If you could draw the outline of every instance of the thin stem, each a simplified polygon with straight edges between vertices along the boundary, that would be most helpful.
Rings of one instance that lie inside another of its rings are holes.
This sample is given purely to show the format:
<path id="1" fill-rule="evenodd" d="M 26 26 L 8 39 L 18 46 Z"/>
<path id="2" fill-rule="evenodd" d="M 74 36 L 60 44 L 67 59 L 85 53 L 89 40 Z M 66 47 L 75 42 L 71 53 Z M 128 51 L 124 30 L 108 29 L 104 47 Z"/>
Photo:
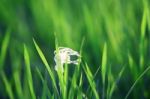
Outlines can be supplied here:
<path id="1" fill-rule="evenodd" d="M 125 99 L 127 99 L 130 94 L 137 83 L 150 69 L 150 66 L 146 68 L 142 74 L 138 77 L 129 90 L 126 96 L 125 95 Z"/>

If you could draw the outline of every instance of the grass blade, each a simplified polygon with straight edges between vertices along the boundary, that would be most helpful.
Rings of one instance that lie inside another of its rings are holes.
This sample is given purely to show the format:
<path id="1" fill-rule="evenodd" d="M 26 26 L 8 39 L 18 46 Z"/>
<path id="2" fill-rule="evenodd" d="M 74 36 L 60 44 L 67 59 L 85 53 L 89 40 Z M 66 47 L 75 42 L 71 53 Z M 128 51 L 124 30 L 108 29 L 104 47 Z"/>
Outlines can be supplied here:
<path id="1" fill-rule="evenodd" d="M 5 76 L 4 72 L 1 72 L 1 75 L 6 88 L 6 90 L 10 99 L 14 99 L 14 95 L 12 89 L 12 87 L 10 83 L 7 79 L 6 74 Z"/>
<path id="2" fill-rule="evenodd" d="M 104 45 L 104 46 L 102 60 L 102 73 L 101 71 L 102 75 L 102 79 L 104 85 L 105 83 L 105 78 L 106 72 L 107 58 L 107 44 Z"/>
<path id="3" fill-rule="evenodd" d="M 78 90 L 77 97 L 77 99 L 82 99 L 82 95 L 83 95 L 82 91 L 83 79 L 82 74 L 81 72 L 80 78 Z"/>
<path id="4" fill-rule="evenodd" d="M 127 99 L 130 94 L 135 86 L 142 77 L 150 70 L 150 66 L 146 68 L 142 74 L 138 77 L 129 90 L 125 97 L 125 99 Z"/>
<path id="5" fill-rule="evenodd" d="M 96 85 L 93 79 L 94 79 L 92 74 L 87 64 L 86 63 L 85 67 L 83 67 L 84 70 L 87 78 L 91 87 L 96 99 L 99 99 L 99 97 L 98 93 L 96 89 Z"/>
<path id="6" fill-rule="evenodd" d="M 39 47 L 34 39 L 33 40 L 34 44 L 39 55 L 47 70 L 52 80 L 52 83 L 54 87 L 55 88 L 58 95 L 59 95 L 58 90 L 56 84 L 55 77 L 46 59 L 43 53 Z"/>
<path id="7" fill-rule="evenodd" d="M 104 99 L 105 93 L 105 80 L 106 72 L 107 58 L 107 44 L 105 43 L 103 51 L 102 62 L 102 73 L 101 71 L 103 85 L 103 96 L 102 94 L 103 99 Z"/>
<path id="8" fill-rule="evenodd" d="M 10 39 L 10 31 L 7 31 L 6 35 L 5 36 L 3 41 L 2 42 L 1 50 L 0 57 L 0 71 L 1 71 L 4 65 L 4 61 L 6 56 L 6 54 L 8 47 Z"/>
<path id="9" fill-rule="evenodd" d="M 14 71 L 13 77 L 15 82 L 16 91 L 17 91 L 18 98 L 22 98 L 23 97 L 23 93 L 21 84 L 20 73 L 19 71 Z"/>
<path id="10" fill-rule="evenodd" d="M 140 66 L 141 70 L 143 70 L 144 62 L 145 48 L 145 34 L 146 30 L 147 18 L 147 11 L 145 8 L 144 11 L 141 25 L 141 33 L 140 46 Z"/>
<path id="11" fill-rule="evenodd" d="M 111 99 L 112 95 L 114 91 L 117 86 L 116 86 L 118 82 L 122 76 L 125 69 L 125 67 L 123 67 L 119 73 L 117 79 L 115 80 L 114 81 L 113 76 L 110 72 L 110 75 L 112 79 L 111 83 L 112 82 L 111 88 L 110 86 L 109 99 Z"/>
<path id="12" fill-rule="evenodd" d="M 43 78 L 42 73 L 41 73 L 39 68 L 36 68 L 36 70 L 38 74 L 38 77 L 39 75 L 41 82 L 42 80 L 43 87 L 41 97 L 40 99 L 47 99 L 48 96 L 50 99 L 52 98 L 52 96 L 48 87 L 48 85 L 46 79 Z"/>
<path id="13" fill-rule="evenodd" d="M 31 70 L 30 67 L 30 61 L 29 54 L 27 50 L 27 48 L 24 44 L 24 57 L 26 66 L 26 70 L 27 76 L 26 74 L 28 81 L 28 83 L 31 95 L 32 99 L 36 99 L 36 97 L 34 91 L 33 83 Z"/>

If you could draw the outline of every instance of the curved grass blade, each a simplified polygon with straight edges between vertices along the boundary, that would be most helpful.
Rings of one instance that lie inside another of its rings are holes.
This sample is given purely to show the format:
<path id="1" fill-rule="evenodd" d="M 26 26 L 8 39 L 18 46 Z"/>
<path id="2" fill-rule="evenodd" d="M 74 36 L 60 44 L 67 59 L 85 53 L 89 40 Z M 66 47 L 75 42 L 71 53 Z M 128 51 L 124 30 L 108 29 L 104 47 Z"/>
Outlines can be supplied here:
<path id="1" fill-rule="evenodd" d="M 47 70 L 52 80 L 52 83 L 58 95 L 59 95 L 58 90 L 56 84 L 55 77 L 46 59 L 43 53 L 39 47 L 34 39 L 33 40 L 34 44 L 39 55 Z"/>
<path id="2" fill-rule="evenodd" d="M 138 77 L 129 90 L 125 97 L 125 99 L 127 99 L 130 94 L 135 86 L 142 77 L 150 70 L 150 66 L 146 68 L 142 74 Z"/>
<path id="3" fill-rule="evenodd" d="M 111 71 L 111 68 L 109 68 L 108 77 L 108 83 L 109 81 L 108 85 L 107 90 L 107 95 L 108 99 L 111 99 L 114 91 L 116 89 L 118 81 L 119 81 L 122 76 L 123 73 L 125 69 L 125 67 L 122 67 L 122 68 L 119 73 L 117 78 L 115 80 Z"/>

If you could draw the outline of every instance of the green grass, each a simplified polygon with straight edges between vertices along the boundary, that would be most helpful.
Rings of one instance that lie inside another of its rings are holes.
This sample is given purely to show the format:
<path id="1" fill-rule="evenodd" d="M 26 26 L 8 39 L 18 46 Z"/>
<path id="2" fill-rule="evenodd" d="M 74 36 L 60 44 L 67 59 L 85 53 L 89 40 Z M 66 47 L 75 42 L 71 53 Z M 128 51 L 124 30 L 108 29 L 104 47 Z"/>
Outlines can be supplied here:
<path id="1" fill-rule="evenodd" d="M 11 83 L 9 82 L 6 76 L 2 71 L 1 73 L 1 77 L 3 80 L 4 84 L 6 88 L 5 88 L 7 92 L 8 96 L 10 99 L 14 99 L 14 97 Z"/>
<path id="2" fill-rule="evenodd" d="M 24 56 L 26 69 L 26 75 L 28 82 L 27 80 L 29 88 L 31 94 L 31 98 L 33 99 L 37 99 L 36 98 L 34 91 L 32 77 L 32 75 L 30 67 L 30 60 L 29 55 L 27 49 L 27 48 L 24 44 Z"/>
<path id="3" fill-rule="evenodd" d="M 107 67 L 106 68 L 107 64 L 107 42 L 104 46 L 102 60 L 102 64 L 101 69 L 102 67 L 101 73 L 102 77 L 103 91 L 103 99 L 105 95 L 105 86 L 106 80 L 105 82 L 106 77 L 106 73 Z"/>
<path id="4" fill-rule="evenodd" d="M 46 68 L 47 69 L 50 76 L 51 77 L 54 88 L 56 90 L 57 94 L 59 94 L 58 91 L 57 87 L 56 86 L 55 76 L 54 75 L 46 59 L 41 50 L 38 46 L 34 39 L 33 39 L 36 49 L 38 53 Z"/>
<path id="5" fill-rule="evenodd" d="M 7 32 L 2 42 L 1 49 L 0 57 L 1 55 L 0 60 L 0 65 L 1 63 L 0 68 L 0 72 L 1 72 L 4 66 L 4 63 L 7 52 L 9 42 L 10 38 L 10 31 L 7 31 Z"/>
<path id="6" fill-rule="evenodd" d="M 149 99 L 150 97 L 149 89 L 150 77 L 149 79 L 150 73 L 149 69 L 150 63 L 150 4 L 149 0 L 96 0 L 92 1 L 88 0 L 43 0 L 45 1 L 37 0 L 15 0 L 11 1 L 1 0 L 0 3 L 0 87 L 0 99 L 54 99 L 108 99 Z M 54 51 L 58 52 L 58 47 L 68 47 L 80 53 L 79 65 L 69 64 L 64 64 L 64 73 L 55 70 Z"/>
<path id="7" fill-rule="evenodd" d="M 137 83 L 150 69 L 150 66 L 145 69 L 147 70 L 143 70 L 145 71 L 139 76 L 131 87 L 126 96 L 125 95 L 125 99 L 127 99 L 130 94 Z"/>

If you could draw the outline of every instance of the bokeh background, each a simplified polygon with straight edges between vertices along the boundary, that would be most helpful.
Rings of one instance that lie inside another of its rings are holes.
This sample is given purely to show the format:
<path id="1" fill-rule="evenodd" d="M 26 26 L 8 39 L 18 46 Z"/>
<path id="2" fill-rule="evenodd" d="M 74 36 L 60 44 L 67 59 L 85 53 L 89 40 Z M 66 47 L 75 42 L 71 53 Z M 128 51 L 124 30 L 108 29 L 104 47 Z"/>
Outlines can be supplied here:
<path id="1" fill-rule="evenodd" d="M 4 72 L 7 78 L 11 84 L 14 91 L 15 89 L 15 82 L 13 81 L 15 73 L 20 74 L 21 78 L 21 82 L 23 81 L 24 65 L 23 49 L 23 45 L 26 44 L 28 48 L 30 56 L 31 64 L 31 68 L 33 76 L 33 80 L 36 93 L 40 93 L 40 88 L 37 84 L 41 82 L 37 78 L 35 68 L 38 66 L 43 74 L 45 70 L 44 67 L 38 55 L 34 46 L 33 39 L 35 39 L 42 50 L 46 58 L 51 66 L 54 67 L 55 65 L 54 61 L 55 39 L 57 37 L 59 46 L 68 47 L 73 49 L 79 51 L 81 44 L 84 38 L 83 52 L 82 59 L 87 62 L 93 74 L 96 72 L 97 69 L 101 64 L 103 47 L 106 42 L 107 43 L 108 51 L 107 69 L 111 67 L 113 76 L 117 77 L 120 70 L 125 66 L 125 71 L 122 76 L 118 83 L 117 88 L 112 98 L 116 99 L 123 98 L 126 94 L 131 86 L 135 81 L 140 74 L 150 65 L 150 0 L 0 0 L 0 46 L 1 56 L 0 72 Z M 150 71 L 141 79 L 140 83 L 138 83 L 130 97 L 135 98 L 146 99 L 150 98 Z M 8 98 L 8 95 L 2 79 L 0 78 L 0 98 L 4 99 Z M 101 78 L 97 77 L 96 80 L 101 83 Z M 14 93 L 15 96 L 15 90 Z"/>

